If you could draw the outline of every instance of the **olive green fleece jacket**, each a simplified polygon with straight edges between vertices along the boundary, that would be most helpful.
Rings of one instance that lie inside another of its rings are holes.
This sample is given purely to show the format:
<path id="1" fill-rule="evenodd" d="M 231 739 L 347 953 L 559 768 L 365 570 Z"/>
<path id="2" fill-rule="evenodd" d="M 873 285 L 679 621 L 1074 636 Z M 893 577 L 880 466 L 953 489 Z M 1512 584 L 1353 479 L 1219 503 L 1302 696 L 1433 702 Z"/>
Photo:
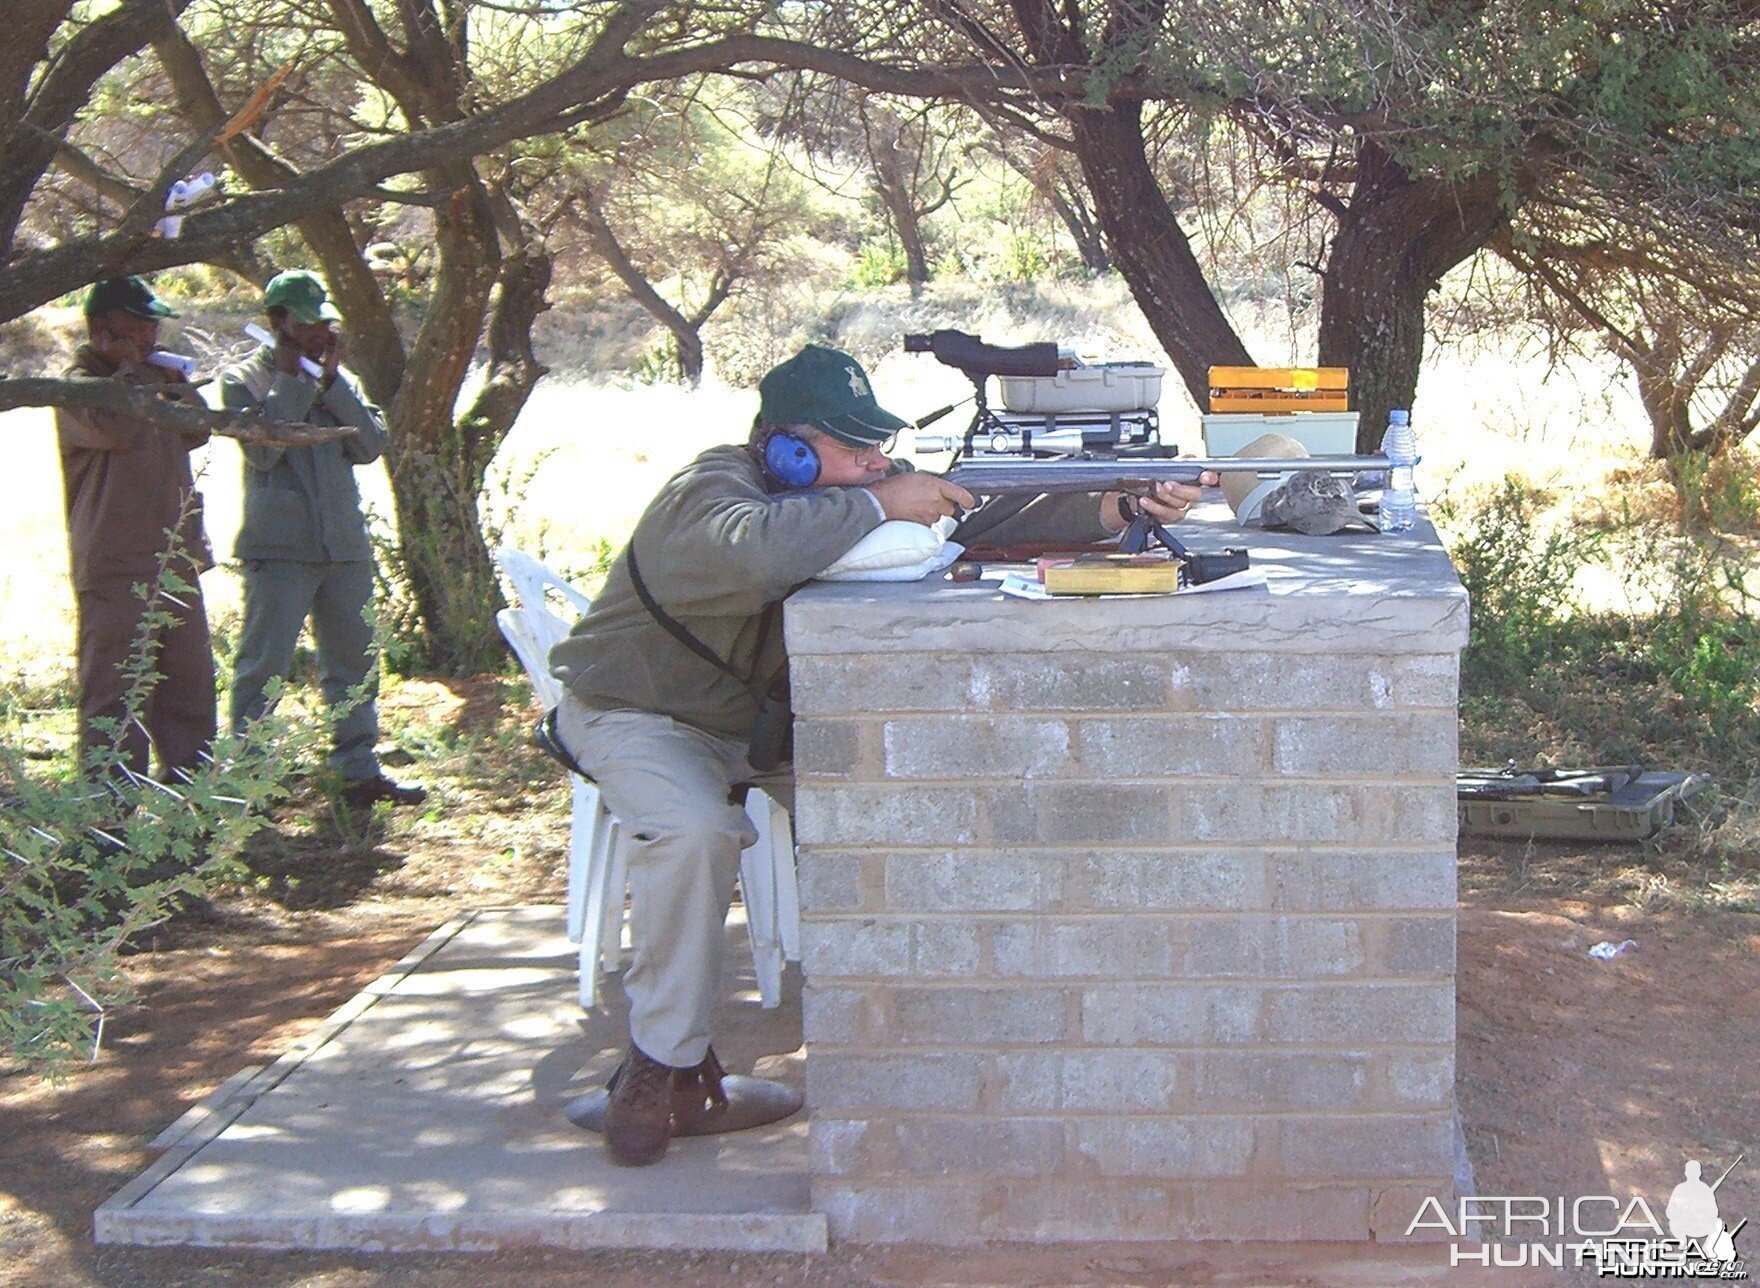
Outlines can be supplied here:
<path id="1" fill-rule="evenodd" d="M 271 418 L 323 427 L 352 425 L 357 433 L 328 442 L 292 447 L 245 443 L 244 514 L 234 548 L 235 558 L 321 563 L 371 560 L 373 555 L 353 469 L 377 461 L 386 447 L 387 432 L 381 411 L 368 399 L 357 378 L 344 368 L 326 391 L 309 375 L 280 372 L 273 348 L 264 345 L 220 376 L 221 403 L 226 410 L 259 412 Z"/>
<path id="2" fill-rule="evenodd" d="M 662 714 L 713 734 L 742 742 L 750 739 L 758 712 L 753 689 L 729 676 L 674 639 L 641 604 L 629 577 L 629 551 L 633 547 L 647 591 L 664 610 L 737 671 L 765 690 L 783 676 L 786 664 L 779 611 L 767 632 L 763 628 L 764 610 L 828 567 L 883 521 L 874 495 L 858 487 L 822 487 L 776 495 L 767 494 L 759 465 L 743 446 L 723 446 L 709 449 L 665 484 L 643 515 L 589 610 L 549 655 L 551 671 L 588 710 L 632 709 Z M 982 507 L 953 535 L 957 541 L 997 544 L 1043 541 L 1096 541 L 1108 536 L 1099 520 L 1096 496 L 1000 498 Z"/>

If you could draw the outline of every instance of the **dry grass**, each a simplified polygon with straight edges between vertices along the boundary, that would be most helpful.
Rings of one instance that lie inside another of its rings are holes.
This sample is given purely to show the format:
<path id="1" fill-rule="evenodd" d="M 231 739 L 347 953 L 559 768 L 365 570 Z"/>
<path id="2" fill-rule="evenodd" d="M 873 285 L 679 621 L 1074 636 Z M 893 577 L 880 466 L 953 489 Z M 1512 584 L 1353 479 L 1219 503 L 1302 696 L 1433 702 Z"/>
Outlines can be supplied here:
<path id="1" fill-rule="evenodd" d="M 700 390 L 629 384 L 591 363 L 623 362 L 640 347 L 641 324 L 621 310 L 564 308 L 552 311 L 540 333 L 540 355 L 558 370 L 537 391 L 498 458 L 487 509 L 510 543 L 546 554 L 565 570 L 584 571 L 595 565 L 597 542 L 620 542 L 659 483 L 708 444 L 743 440 L 757 406 L 754 392 L 709 379 Z M 1413 411 L 1425 457 L 1419 481 L 1431 494 L 1489 484 L 1511 470 L 1574 489 L 1623 488 L 1615 471 L 1637 467 L 1645 438 L 1640 415 L 1614 364 L 1575 359 L 1549 371 L 1536 340 L 1507 333 L 1432 348 Z M 809 339 L 844 346 L 870 364 L 886 404 L 912 417 L 967 396 L 971 387 L 957 372 L 897 347 L 902 332 L 955 324 L 1004 344 L 1054 338 L 1109 357 L 1164 357 L 1121 284 L 1110 281 L 1037 287 L 939 286 L 914 301 L 901 289 L 823 300 L 820 319 L 799 325 L 790 343 Z M 0 539 L 8 553 L 0 578 L 6 610 L 0 629 L 0 681 L 53 685 L 70 670 L 73 645 L 72 598 L 67 582 L 61 484 L 50 413 L 30 410 L 0 414 L 0 430 L 9 446 L 11 503 L 0 517 Z M 197 454 L 210 536 L 224 561 L 239 523 L 242 464 L 235 445 L 218 441 Z M 1252 350 L 1266 364 L 1312 361 L 1313 337 L 1281 312 L 1248 310 L 1236 317 Z M 1165 384 L 1162 413 L 1169 435 L 1183 445 L 1198 445 L 1198 410 L 1176 379 Z M 223 636 L 237 613 L 237 579 L 223 568 L 204 579 L 211 612 Z M 380 516 L 391 515 L 390 491 L 381 467 L 358 471 L 367 503 Z M 186 324 L 230 335 L 234 310 L 189 309 Z M 47 364 L 40 327 L 28 348 Z"/>
<path id="2" fill-rule="evenodd" d="M 742 441 L 756 408 L 755 393 L 710 379 L 696 391 L 606 378 L 578 365 L 624 360 L 640 347 L 641 322 L 618 310 L 561 308 L 546 317 L 540 354 L 560 372 L 541 384 L 496 462 L 484 511 L 506 542 L 536 553 L 570 575 L 586 576 L 623 537 L 663 480 L 709 444 Z M 1538 338 L 1510 328 L 1431 347 L 1414 410 L 1422 448 L 1421 487 L 1457 500 L 1481 493 L 1512 472 L 1550 490 L 1548 523 L 1622 528 L 1630 518 L 1666 520 L 1675 494 L 1659 468 L 1642 460 L 1647 434 L 1638 407 L 1615 363 L 1578 356 L 1550 364 Z M 886 403 L 908 417 L 966 397 L 970 386 L 957 372 L 898 348 L 900 333 L 954 324 L 1005 344 L 1052 338 L 1112 357 L 1160 355 L 1140 313 L 1117 282 L 1013 288 L 939 287 L 914 300 L 901 289 L 821 301 L 821 314 L 790 338 L 839 344 L 867 360 Z M 7 611 L 0 625 L 0 690 L 11 695 L 12 709 L 0 715 L 42 754 L 57 754 L 72 741 L 67 703 L 73 646 L 72 602 L 66 578 L 59 470 L 48 413 L 29 411 L 0 416 L 12 447 L 14 504 L 0 518 L 0 538 L 11 553 L 0 574 Z M 1665 703 L 1636 722 L 1621 715 L 1618 691 L 1597 700 L 1592 682 L 1569 710 L 1592 715 L 1582 727 L 1515 698 L 1474 705 L 1463 733 L 1463 755 L 1471 761 L 1546 754 L 1557 761 L 1606 759 L 1608 729 L 1644 736 L 1691 719 Z M 241 464 L 235 445 L 218 441 L 198 454 L 211 537 L 224 560 L 239 520 Z M 1706 887 L 1689 872 L 1709 854 L 1750 853 L 1760 811 L 1737 800 L 1694 833 L 1669 879 L 1684 889 Z M 1236 310 L 1236 320 L 1254 353 L 1266 363 L 1312 361 L 1313 334 L 1277 310 Z M 1606 562 L 1575 570 L 1575 599 L 1593 609 L 1633 612 L 1648 592 Z M 203 579 L 218 636 L 226 642 L 238 618 L 238 578 L 224 566 Z M 1165 385 L 1162 417 L 1172 439 L 1196 445 L 1199 413 L 1176 379 Z M 428 737 L 399 715 L 404 696 L 421 686 L 405 682 L 387 687 L 388 725 L 421 745 Z M 388 517 L 390 492 L 381 467 L 359 471 L 368 505 Z M 421 746 L 423 760 L 447 759 L 444 747 Z"/>

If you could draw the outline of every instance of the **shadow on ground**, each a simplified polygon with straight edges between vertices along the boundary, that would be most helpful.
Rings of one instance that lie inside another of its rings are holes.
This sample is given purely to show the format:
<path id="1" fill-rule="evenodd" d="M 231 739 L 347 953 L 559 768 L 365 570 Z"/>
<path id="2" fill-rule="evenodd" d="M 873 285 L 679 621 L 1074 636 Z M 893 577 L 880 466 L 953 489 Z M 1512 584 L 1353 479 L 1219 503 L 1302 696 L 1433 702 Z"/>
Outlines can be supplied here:
<path id="1" fill-rule="evenodd" d="M 239 857 L 261 895 L 290 910 L 338 909 L 357 901 L 382 874 L 401 869 L 405 856 L 383 848 L 389 830 L 384 806 L 363 810 L 349 809 L 333 799 L 324 807 L 302 802 L 288 815 L 315 821 L 305 828 L 290 826 L 280 817 L 248 839 Z"/>

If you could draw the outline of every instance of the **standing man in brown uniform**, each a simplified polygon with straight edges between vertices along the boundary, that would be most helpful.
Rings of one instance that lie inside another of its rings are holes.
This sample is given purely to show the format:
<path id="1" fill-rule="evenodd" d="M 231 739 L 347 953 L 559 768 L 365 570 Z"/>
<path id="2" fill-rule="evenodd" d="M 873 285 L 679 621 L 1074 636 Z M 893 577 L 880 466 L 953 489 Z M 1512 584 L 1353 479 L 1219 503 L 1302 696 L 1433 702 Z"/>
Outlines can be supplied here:
<path id="1" fill-rule="evenodd" d="M 63 407 L 55 413 L 64 480 L 71 569 L 78 609 L 79 750 L 82 766 L 95 749 L 111 744 L 113 734 L 98 727 L 99 720 L 125 721 L 131 680 L 126 665 L 143 638 L 154 653 L 149 691 L 137 714 L 114 738 L 122 767 L 142 777 L 148 772 L 149 744 L 157 753 L 161 781 L 195 770 L 216 733 L 215 677 L 208 625 L 197 577 L 213 565 L 188 457 L 209 435 L 182 435 L 119 413 Z M 108 379 L 153 388 L 172 385 L 181 397 L 201 401 L 181 372 L 151 364 L 161 318 L 176 316 L 139 277 L 100 281 L 90 289 L 83 307 L 89 334 L 65 375 L 71 379 Z M 161 579 L 167 572 L 189 589 L 173 589 Z M 148 612 L 169 614 L 169 621 L 148 622 Z"/>

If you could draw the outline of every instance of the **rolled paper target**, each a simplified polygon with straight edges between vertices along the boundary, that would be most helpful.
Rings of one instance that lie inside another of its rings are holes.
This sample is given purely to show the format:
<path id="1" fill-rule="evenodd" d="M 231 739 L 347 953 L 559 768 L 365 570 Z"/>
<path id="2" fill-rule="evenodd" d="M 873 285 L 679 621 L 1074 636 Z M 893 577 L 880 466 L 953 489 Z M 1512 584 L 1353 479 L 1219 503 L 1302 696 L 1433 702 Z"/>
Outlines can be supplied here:
<path id="1" fill-rule="evenodd" d="M 147 355 L 146 361 L 154 365 L 181 373 L 187 380 L 193 373 L 197 364 L 193 357 L 162 350 L 154 350 Z"/>
<path id="2" fill-rule="evenodd" d="M 255 323 L 247 323 L 243 328 L 246 335 L 261 344 L 275 348 L 279 343 L 274 335 Z M 323 374 L 322 367 L 303 354 L 300 358 L 300 365 L 303 371 L 315 379 L 321 379 Z"/>

